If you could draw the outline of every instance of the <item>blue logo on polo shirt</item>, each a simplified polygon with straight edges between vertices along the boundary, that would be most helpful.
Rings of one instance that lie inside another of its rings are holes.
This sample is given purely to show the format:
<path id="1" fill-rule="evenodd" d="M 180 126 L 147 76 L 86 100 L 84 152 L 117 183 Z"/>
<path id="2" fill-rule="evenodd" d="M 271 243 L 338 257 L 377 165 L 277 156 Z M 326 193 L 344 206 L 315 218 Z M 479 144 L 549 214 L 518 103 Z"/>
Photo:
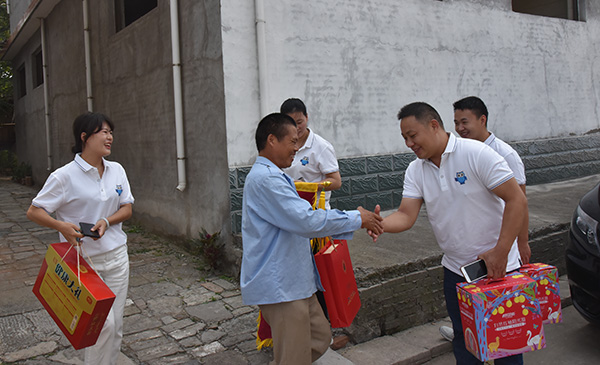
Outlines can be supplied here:
<path id="1" fill-rule="evenodd" d="M 467 181 L 467 177 L 465 175 L 464 171 L 459 171 L 461 172 L 457 172 L 456 175 L 455 181 L 459 182 L 462 186 Z"/>
<path id="2" fill-rule="evenodd" d="M 120 196 L 123 191 L 122 186 L 123 185 L 116 185 L 116 189 L 115 189 L 119 196 Z"/>
<path id="3" fill-rule="evenodd" d="M 301 162 L 302 166 L 306 166 L 309 162 L 308 158 L 309 157 L 305 156 L 301 159 Z"/>

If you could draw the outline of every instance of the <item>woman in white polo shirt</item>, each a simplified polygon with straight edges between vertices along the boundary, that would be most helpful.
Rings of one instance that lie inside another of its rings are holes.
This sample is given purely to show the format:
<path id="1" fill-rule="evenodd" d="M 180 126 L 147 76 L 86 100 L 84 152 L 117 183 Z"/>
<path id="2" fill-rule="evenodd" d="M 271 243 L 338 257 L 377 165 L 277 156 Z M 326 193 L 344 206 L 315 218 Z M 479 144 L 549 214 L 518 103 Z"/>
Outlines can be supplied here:
<path id="1" fill-rule="evenodd" d="M 130 218 L 132 214 L 132 205 L 134 201 L 125 170 L 118 162 L 104 160 L 111 152 L 114 125 L 110 119 L 103 114 L 87 112 L 77 117 L 73 124 L 75 144 L 72 150 L 76 155 L 73 161 L 58 169 L 49 176 L 42 189 L 34 199 L 27 213 L 27 217 L 35 223 L 57 230 L 61 241 L 66 241 L 75 246 L 80 245 L 83 254 L 89 256 L 95 269 L 115 295 L 116 298 L 95 345 L 85 349 L 85 364 L 116 364 L 122 340 L 123 314 L 127 295 L 129 275 L 129 264 L 127 250 L 127 237 L 122 228 L 122 222 Z M 83 236 L 80 232 L 79 222 L 94 223 L 93 231 L 97 231 L 100 236 L 97 240 Z M 56 219 L 49 215 L 56 212 Z"/>

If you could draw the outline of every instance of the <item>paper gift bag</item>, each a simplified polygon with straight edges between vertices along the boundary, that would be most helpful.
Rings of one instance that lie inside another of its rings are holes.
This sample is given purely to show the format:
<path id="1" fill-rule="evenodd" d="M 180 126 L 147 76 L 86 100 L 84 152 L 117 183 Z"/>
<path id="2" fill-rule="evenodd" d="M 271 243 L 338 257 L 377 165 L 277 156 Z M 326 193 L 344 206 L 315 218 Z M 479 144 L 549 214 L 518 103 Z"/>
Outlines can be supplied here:
<path id="1" fill-rule="evenodd" d="M 558 272 L 557 268 L 553 266 L 541 263 L 523 265 L 519 270 L 519 272 L 526 274 L 538 283 L 536 297 L 539 301 L 541 310 L 543 323 L 557 323 L 562 322 L 560 290 Z"/>
<path id="2" fill-rule="evenodd" d="M 546 347 L 539 303 L 536 298 L 537 283 L 526 275 L 519 273 L 513 273 L 500 280 L 494 281 L 482 279 L 473 283 L 457 283 L 457 292 L 466 348 L 480 360 L 485 361 L 509 356 L 539 349 Z"/>
<path id="3" fill-rule="evenodd" d="M 346 240 L 335 240 L 315 255 L 315 259 L 322 283 L 325 290 L 324 294 L 330 321 L 332 328 L 348 327 L 352 322 L 360 308 L 361 304 L 357 286 Z"/>
<path id="4" fill-rule="evenodd" d="M 92 268 L 68 242 L 50 244 L 33 288 L 33 292 L 76 350 L 95 344 L 111 307 L 115 299 L 114 294 Z"/>

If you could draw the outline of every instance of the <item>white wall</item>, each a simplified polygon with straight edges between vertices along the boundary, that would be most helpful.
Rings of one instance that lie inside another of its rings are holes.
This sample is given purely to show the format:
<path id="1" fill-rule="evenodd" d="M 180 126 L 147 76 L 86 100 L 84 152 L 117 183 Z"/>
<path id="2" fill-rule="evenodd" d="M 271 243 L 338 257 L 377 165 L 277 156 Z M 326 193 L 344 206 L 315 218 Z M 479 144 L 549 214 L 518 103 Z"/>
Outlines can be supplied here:
<path id="1" fill-rule="evenodd" d="M 338 158 L 406 152 L 395 115 L 402 106 L 413 101 L 426 101 L 438 109 L 448 130 L 453 129 L 452 103 L 465 96 L 477 95 L 485 101 L 490 111 L 489 126 L 500 138 L 511 141 L 581 134 L 600 127 L 600 51 L 598 45 L 600 39 L 599 4 L 587 2 L 587 22 L 580 22 L 511 12 L 510 0 L 337 0 L 319 1 L 265 0 L 269 85 L 268 105 L 274 112 L 287 97 L 301 97 L 307 104 L 310 126 L 334 145 Z M 254 131 L 259 118 L 258 81 L 254 19 L 254 1 L 242 0 L 222 1 L 223 52 L 229 167 L 252 164 L 255 156 Z"/>

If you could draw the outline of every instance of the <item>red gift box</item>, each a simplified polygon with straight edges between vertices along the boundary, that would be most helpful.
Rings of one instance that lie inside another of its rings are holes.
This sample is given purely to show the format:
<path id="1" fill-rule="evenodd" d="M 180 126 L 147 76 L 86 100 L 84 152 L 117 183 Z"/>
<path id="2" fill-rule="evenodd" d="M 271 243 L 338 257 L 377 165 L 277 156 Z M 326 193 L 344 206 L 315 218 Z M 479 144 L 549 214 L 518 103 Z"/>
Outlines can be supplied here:
<path id="1" fill-rule="evenodd" d="M 540 305 L 536 297 L 537 283 L 528 276 L 520 273 L 512 273 L 500 280 L 494 281 L 483 279 L 473 283 L 457 283 L 457 291 L 466 348 L 480 360 L 485 361 L 514 355 L 543 348 L 545 347 L 545 342 Z"/>
<path id="2" fill-rule="evenodd" d="M 361 303 L 346 240 L 334 240 L 318 252 L 315 256 L 315 261 L 321 278 L 321 282 L 325 290 L 324 295 L 331 325 L 334 328 L 348 327 L 352 322 L 361 307 Z"/>
<path id="3" fill-rule="evenodd" d="M 539 301 L 541 310 L 543 323 L 557 323 L 562 322 L 562 317 L 560 291 L 558 272 L 557 268 L 553 266 L 541 263 L 523 265 L 519 270 L 519 272 L 526 274 L 538 283 L 536 297 Z"/>
<path id="4" fill-rule="evenodd" d="M 114 294 L 92 268 L 88 264 L 77 252 L 68 242 L 50 244 L 33 288 L 33 292 L 76 350 L 95 344 L 115 298 Z"/>

